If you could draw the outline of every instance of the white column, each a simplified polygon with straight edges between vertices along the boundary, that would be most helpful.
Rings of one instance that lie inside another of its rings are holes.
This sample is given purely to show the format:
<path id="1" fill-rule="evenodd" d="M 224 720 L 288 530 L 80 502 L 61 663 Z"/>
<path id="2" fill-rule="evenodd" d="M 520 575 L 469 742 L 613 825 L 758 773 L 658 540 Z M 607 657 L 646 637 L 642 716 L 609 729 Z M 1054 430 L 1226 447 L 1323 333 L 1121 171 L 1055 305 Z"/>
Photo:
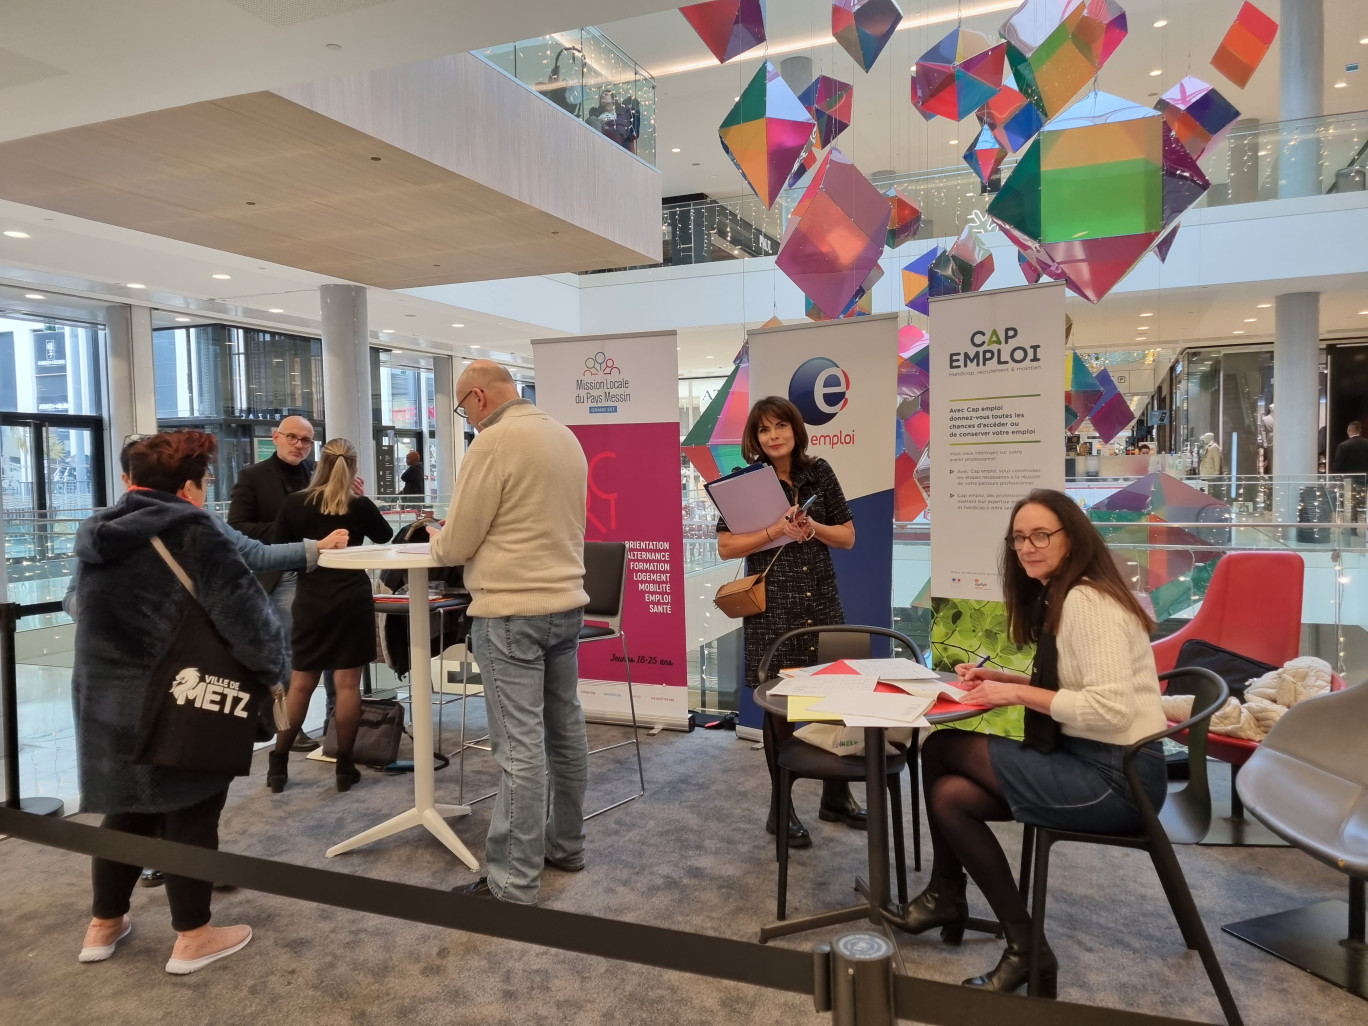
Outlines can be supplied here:
<path id="1" fill-rule="evenodd" d="M 106 473 L 109 501 L 114 502 L 123 492 L 118 457 L 124 438 L 131 434 L 149 434 L 157 430 L 151 312 L 149 308 L 112 305 L 105 310 L 107 359 L 108 433 L 106 441 Z"/>
<path id="2" fill-rule="evenodd" d="M 1318 348 L 1319 344 L 1319 294 L 1314 292 L 1278 295 L 1275 301 L 1274 385 L 1274 473 L 1279 476 L 1309 476 L 1317 473 Z M 1280 487 L 1277 511 L 1280 521 L 1289 522 L 1296 518 L 1296 489 Z"/>
<path id="3" fill-rule="evenodd" d="M 371 394 L 367 294 L 365 286 L 345 284 L 320 285 L 323 335 L 322 342 L 323 369 L 327 436 L 351 439 L 358 453 L 358 472 L 365 480 L 368 490 L 373 491 L 377 482 L 371 414 Z"/>
<path id="4" fill-rule="evenodd" d="M 1324 23 L 1322 0 L 1282 0 L 1279 31 L 1280 63 L 1280 120 L 1284 122 L 1278 158 L 1279 199 L 1313 195 L 1321 193 L 1320 140 L 1314 133 L 1314 127 L 1300 120 L 1323 115 L 1324 61 Z"/>
<path id="5" fill-rule="evenodd" d="M 437 450 L 436 495 L 441 496 L 450 496 L 456 472 L 464 452 L 464 446 L 461 434 L 464 423 L 454 412 L 455 359 L 448 356 L 433 356 L 434 401 Z"/>

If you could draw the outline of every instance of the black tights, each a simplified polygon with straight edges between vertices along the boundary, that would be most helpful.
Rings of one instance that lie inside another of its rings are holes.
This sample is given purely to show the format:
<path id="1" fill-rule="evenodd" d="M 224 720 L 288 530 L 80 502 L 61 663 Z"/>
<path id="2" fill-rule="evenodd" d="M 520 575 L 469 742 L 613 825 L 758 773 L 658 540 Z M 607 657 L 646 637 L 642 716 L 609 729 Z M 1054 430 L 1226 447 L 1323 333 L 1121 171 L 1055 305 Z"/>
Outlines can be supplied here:
<path id="1" fill-rule="evenodd" d="M 933 878 L 951 878 L 966 870 L 986 897 L 1000 923 L 1017 923 L 1030 919 L 1003 849 L 987 823 L 1013 820 L 1012 813 L 991 767 L 988 735 L 951 729 L 933 731 L 922 748 L 921 760 L 926 810 L 933 848 Z"/>
<path id="2" fill-rule="evenodd" d="M 763 722 L 762 735 L 767 764 L 771 778 L 771 812 L 778 812 L 778 789 L 779 769 L 777 761 L 777 752 L 779 745 L 793 736 L 796 724 L 773 713 L 766 712 Z M 821 804 L 830 808 L 843 807 L 849 795 L 849 786 L 845 781 L 823 781 Z"/>

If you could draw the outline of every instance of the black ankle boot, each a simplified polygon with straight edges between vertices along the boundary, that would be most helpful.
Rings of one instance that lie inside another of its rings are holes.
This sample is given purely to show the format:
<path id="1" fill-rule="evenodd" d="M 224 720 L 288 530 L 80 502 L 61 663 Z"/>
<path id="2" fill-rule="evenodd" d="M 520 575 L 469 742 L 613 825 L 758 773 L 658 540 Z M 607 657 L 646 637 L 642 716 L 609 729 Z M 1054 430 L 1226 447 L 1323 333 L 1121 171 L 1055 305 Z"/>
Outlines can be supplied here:
<path id="1" fill-rule="evenodd" d="M 900 920 L 893 924 L 908 933 L 919 934 L 937 926 L 941 927 L 941 937 L 946 944 L 959 945 L 962 940 L 968 916 L 966 893 L 966 876 L 962 873 L 952 877 L 938 877 L 933 875 L 925 890 L 902 909 Z"/>
<path id="2" fill-rule="evenodd" d="M 790 849 L 811 847 L 811 835 L 798 818 L 794 809 L 790 807 L 788 830 L 788 845 Z M 777 808 L 772 805 L 766 825 L 767 832 L 773 836 L 776 832 Z"/>
<path id="3" fill-rule="evenodd" d="M 824 792 L 819 808 L 819 819 L 828 822 L 841 822 L 853 829 L 868 830 L 867 811 L 861 807 L 850 792 L 847 784 L 834 795 L 830 797 Z"/>
<path id="4" fill-rule="evenodd" d="M 273 793 L 279 793 L 283 790 L 288 778 L 288 765 L 289 751 L 270 750 L 268 754 L 268 771 L 266 780 L 269 790 Z"/>
<path id="5" fill-rule="evenodd" d="M 352 786 L 360 781 L 361 775 L 354 765 L 351 753 L 338 752 L 336 759 L 336 788 L 338 792 L 348 791 Z"/>
<path id="6" fill-rule="evenodd" d="M 963 985 L 980 987 L 1005 992 L 1013 992 L 1028 982 L 1031 951 L 1031 922 L 1003 923 L 1007 946 L 996 967 L 988 974 L 965 980 Z M 1040 997 L 1051 998 L 1057 997 L 1058 962 L 1052 951 L 1046 943 L 1041 953 Z"/>

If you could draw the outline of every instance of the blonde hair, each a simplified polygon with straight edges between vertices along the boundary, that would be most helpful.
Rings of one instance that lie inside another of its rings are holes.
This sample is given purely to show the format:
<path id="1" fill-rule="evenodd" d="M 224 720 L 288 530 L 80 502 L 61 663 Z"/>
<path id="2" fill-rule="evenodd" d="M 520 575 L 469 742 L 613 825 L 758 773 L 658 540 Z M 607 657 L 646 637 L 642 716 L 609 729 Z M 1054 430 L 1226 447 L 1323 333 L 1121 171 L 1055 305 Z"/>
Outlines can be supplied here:
<path id="1" fill-rule="evenodd" d="M 305 501 L 315 503 L 324 514 L 340 515 L 348 512 L 351 495 L 351 487 L 357 471 L 357 454 L 354 446 L 348 439 L 338 437 L 328 440 L 322 449 L 320 459 L 311 482 L 306 491 Z"/>

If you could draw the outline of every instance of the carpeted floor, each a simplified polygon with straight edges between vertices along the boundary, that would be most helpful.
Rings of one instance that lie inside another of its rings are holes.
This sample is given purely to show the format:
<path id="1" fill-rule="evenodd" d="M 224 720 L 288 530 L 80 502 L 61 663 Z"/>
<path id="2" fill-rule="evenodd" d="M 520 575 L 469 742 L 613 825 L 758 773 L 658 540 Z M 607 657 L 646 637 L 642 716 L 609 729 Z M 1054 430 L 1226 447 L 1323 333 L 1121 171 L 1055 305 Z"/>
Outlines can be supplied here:
<path id="1" fill-rule="evenodd" d="M 162 972 L 173 940 L 163 889 L 136 889 L 133 905 L 134 932 L 105 964 L 81 965 L 75 958 L 89 913 L 88 859 L 7 838 L 0 842 L 4 921 L 0 936 L 0 1023 L 51 1026 L 254 1023 L 369 1024 L 626 1024 L 819 1022 L 808 998 L 338 910 L 246 891 L 215 894 L 216 923 L 251 923 L 256 937 L 245 951 L 186 978 Z M 543 905 L 748 941 L 774 913 L 775 875 L 772 840 L 763 830 L 767 785 L 763 754 L 730 732 L 700 732 L 642 737 L 649 795 L 590 822 L 585 873 L 545 875 Z M 1135 852 L 1061 844 L 1052 860 L 1049 938 L 1061 961 L 1061 998 L 1216 1022 L 1221 1014 L 1195 953 L 1186 951 L 1147 858 Z M 349 794 L 334 793 L 330 766 L 293 757 L 288 790 L 274 797 L 264 789 L 264 754 L 255 774 L 235 784 L 221 825 L 225 850 L 446 889 L 476 878 L 428 834 L 415 829 L 330 861 L 322 853 L 329 844 L 404 809 L 411 798 L 411 778 L 369 772 Z M 1368 1004 L 1219 932 L 1221 923 L 1344 895 L 1344 878 L 1292 849 L 1183 848 L 1179 856 L 1248 1026 L 1368 1023 Z M 816 819 L 817 783 L 803 781 L 796 788 L 799 810 L 814 835 L 813 848 L 792 855 L 789 910 L 793 917 L 849 903 L 864 857 L 864 834 Z M 952 983 L 992 967 L 1001 942 L 971 933 L 961 948 L 945 947 L 932 935 L 899 938 L 910 973 Z M 636 768 L 628 747 L 591 759 L 590 808 L 630 791 Z M 490 791 L 496 775 L 486 752 L 468 754 L 466 800 Z M 490 801 L 452 825 L 479 858 L 483 851 Z M 456 801 L 455 765 L 438 773 L 438 801 Z M 840 928 L 777 942 L 805 951 Z M 623 736 L 619 728 L 590 726 L 591 743 Z M 1001 832 L 1014 860 L 1020 828 L 1008 825 Z M 975 891 L 970 894 L 975 914 L 990 914 Z M 914 895 L 926 880 L 925 871 L 909 880 Z M 483 709 L 471 702 L 472 722 L 478 725 Z"/>

